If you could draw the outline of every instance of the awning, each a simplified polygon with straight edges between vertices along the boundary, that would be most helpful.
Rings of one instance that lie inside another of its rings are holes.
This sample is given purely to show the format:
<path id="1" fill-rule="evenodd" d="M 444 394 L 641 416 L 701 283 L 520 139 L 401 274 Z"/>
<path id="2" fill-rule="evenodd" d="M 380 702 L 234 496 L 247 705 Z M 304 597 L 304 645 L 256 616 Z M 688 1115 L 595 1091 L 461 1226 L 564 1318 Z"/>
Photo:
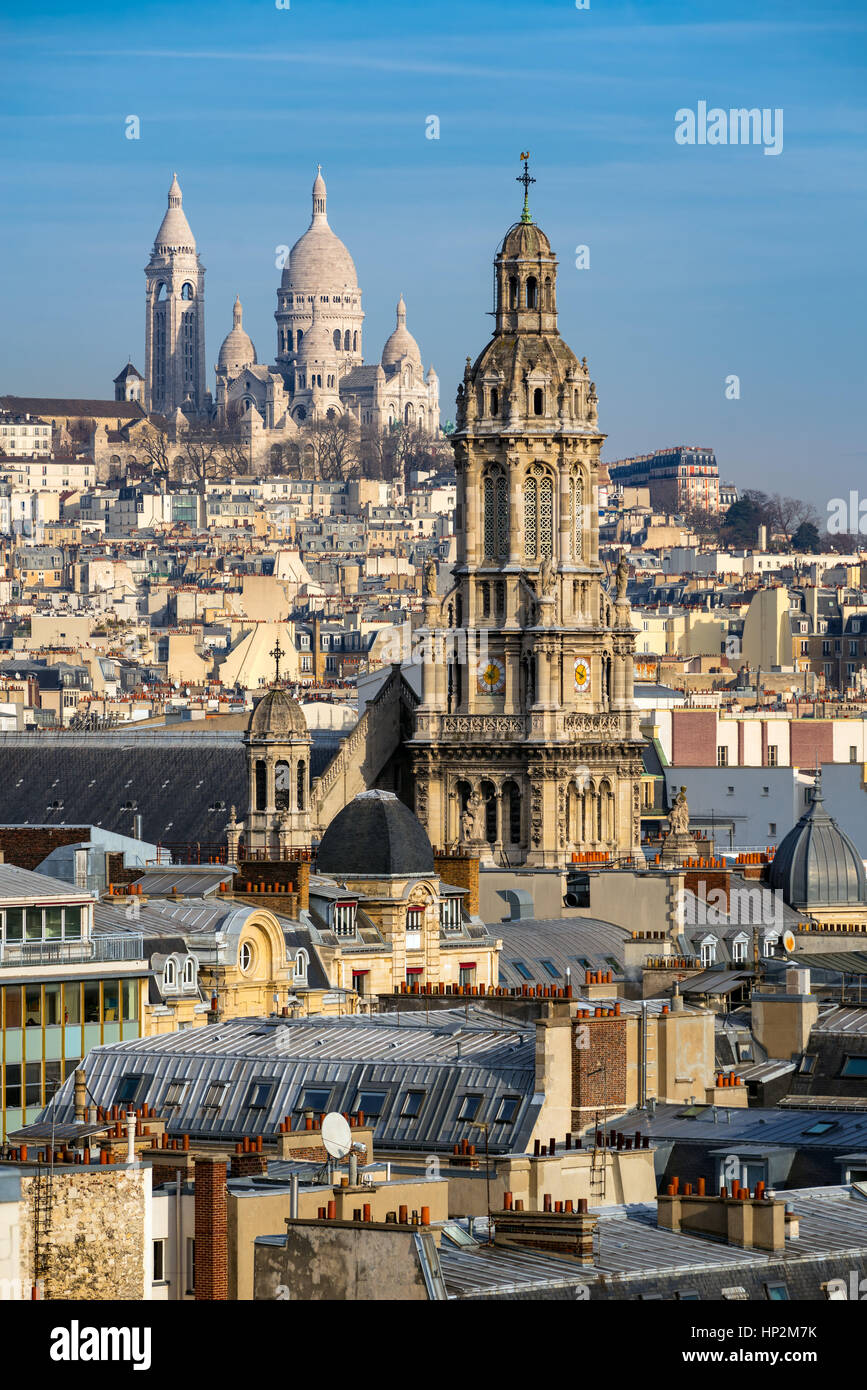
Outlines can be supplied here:
<path id="1" fill-rule="evenodd" d="M 463 970 L 464 969 L 476 969 L 476 962 L 474 961 L 472 962 L 459 962 L 459 968 Z"/>
<path id="2" fill-rule="evenodd" d="M 406 967 L 406 975 L 414 975 L 423 973 L 423 967 Z"/>

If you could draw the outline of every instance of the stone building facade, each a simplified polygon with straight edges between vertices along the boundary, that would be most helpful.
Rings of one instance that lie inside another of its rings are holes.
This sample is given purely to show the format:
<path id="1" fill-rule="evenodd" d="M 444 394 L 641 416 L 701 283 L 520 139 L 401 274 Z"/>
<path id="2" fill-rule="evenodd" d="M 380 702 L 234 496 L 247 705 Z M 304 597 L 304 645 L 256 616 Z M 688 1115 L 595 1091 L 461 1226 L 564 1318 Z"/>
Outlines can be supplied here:
<path id="1" fill-rule="evenodd" d="M 575 850 L 598 850 L 621 859 L 639 852 L 641 749 L 633 692 L 634 633 L 625 596 L 626 573 L 618 574 L 616 593 L 607 588 L 598 554 L 597 488 L 601 445 L 595 388 L 586 366 L 561 339 L 557 326 L 557 262 L 547 238 L 526 213 L 509 231 L 495 259 L 494 336 L 473 365 L 469 357 L 457 401 L 457 426 L 453 437 L 458 483 L 456 522 L 458 557 L 453 588 L 441 598 L 430 576 L 424 612 L 426 642 L 422 697 L 411 742 L 416 810 L 435 845 L 476 844 L 483 855 L 505 864 L 562 866 Z M 484 661 L 474 660 L 483 638 Z"/>

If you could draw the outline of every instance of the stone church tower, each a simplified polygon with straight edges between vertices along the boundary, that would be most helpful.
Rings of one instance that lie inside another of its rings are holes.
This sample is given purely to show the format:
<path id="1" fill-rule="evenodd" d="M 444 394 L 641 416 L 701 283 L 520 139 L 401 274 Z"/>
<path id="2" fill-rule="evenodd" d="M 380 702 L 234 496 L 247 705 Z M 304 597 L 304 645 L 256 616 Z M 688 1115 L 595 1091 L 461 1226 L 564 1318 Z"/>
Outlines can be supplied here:
<path id="1" fill-rule="evenodd" d="M 495 260 L 494 335 L 474 364 L 467 358 L 453 438 L 458 482 L 456 524 L 458 550 L 454 588 L 440 599 L 430 576 L 424 610 L 426 643 L 422 696 L 411 743 L 417 812 L 435 846 L 475 845 L 485 859 L 509 865 L 563 866 L 575 851 L 602 851 L 623 859 L 639 851 L 641 745 L 633 696 L 634 633 L 625 596 L 626 568 L 618 572 L 616 595 L 608 591 L 598 556 L 597 482 L 602 435 L 597 426 L 597 396 L 586 366 L 560 338 L 557 326 L 557 262 L 546 236 L 531 220 L 525 195 L 523 219 L 508 231 Z M 480 641 L 487 646 L 482 664 L 472 662 Z"/>
<path id="2" fill-rule="evenodd" d="M 189 413 L 199 413 L 209 405 L 206 398 L 204 307 L 204 269 L 198 256 L 195 239 L 183 210 L 181 190 L 175 173 L 168 195 L 168 207 L 157 235 L 146 270 L 145 410 L 169 415 L 180 408 Z"/>
<path id="3" fill-rule="evenodd" d="M 248 811 L 244 822 L 237 822 L 233 806 L 231 819 L 226 829 L 230 859 L 237 859 L 241 836 L 245 856 L 278 860 L 286 858 L 293 849 L 309 848 L 311 840 L 310 805 L 310 768 L 311 736 L 300 705 L 283 689 L 275 683 L 253 709 L 244 738 L 248 773 Z"/>

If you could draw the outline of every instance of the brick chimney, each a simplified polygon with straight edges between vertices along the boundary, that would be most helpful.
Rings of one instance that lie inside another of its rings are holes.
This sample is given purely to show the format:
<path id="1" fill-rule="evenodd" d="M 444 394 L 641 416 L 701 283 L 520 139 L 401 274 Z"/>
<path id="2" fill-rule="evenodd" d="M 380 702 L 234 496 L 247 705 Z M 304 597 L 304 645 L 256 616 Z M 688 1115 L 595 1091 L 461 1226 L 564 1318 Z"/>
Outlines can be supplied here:
<path id="1" fill-rule="evenodd" d="M 195 1193 L 195 1297 L 197 1301 L 226 1301 L 228 1297 L 227 1195 L 226 1191 L 227 1165 L 225 1157 L 207 1155 L 196 1159 L 194 1169 Z"/>

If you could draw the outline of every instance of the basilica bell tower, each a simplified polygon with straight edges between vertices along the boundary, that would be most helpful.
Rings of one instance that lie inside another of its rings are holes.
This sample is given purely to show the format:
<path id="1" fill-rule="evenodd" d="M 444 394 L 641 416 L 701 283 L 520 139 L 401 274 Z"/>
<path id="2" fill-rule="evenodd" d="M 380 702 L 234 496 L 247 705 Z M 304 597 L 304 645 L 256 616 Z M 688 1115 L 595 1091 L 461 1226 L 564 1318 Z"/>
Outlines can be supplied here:
<path id="1" fill-rule="evenodd" d="M 474 363 L 469 359 L 458 391 L 456 428 L 452 437 L 457 475 L 457 558 L 452 589 L 441 597 L 429 581 L 424 607 L 423 688 L 409 751 L 413 760 L 416 812 L 436 847 L 475 846 L 488 863 L 563 867 L 576 851 L 594 851 L 622 861 L 640 852 L 641 743 L 633 694 L 634 632 L 626 599 L 626 565 L 622 564 L 612 593 L 598 555 L 597 491 L 600 448 L 596 392 L 587 367 L 559 336 L 557 321 L 557 260 L 543 231 L 530 218 L 528 161 L 524 155 L 522 219 L 509 229 L 495 258 L 494 335 Z"/>

